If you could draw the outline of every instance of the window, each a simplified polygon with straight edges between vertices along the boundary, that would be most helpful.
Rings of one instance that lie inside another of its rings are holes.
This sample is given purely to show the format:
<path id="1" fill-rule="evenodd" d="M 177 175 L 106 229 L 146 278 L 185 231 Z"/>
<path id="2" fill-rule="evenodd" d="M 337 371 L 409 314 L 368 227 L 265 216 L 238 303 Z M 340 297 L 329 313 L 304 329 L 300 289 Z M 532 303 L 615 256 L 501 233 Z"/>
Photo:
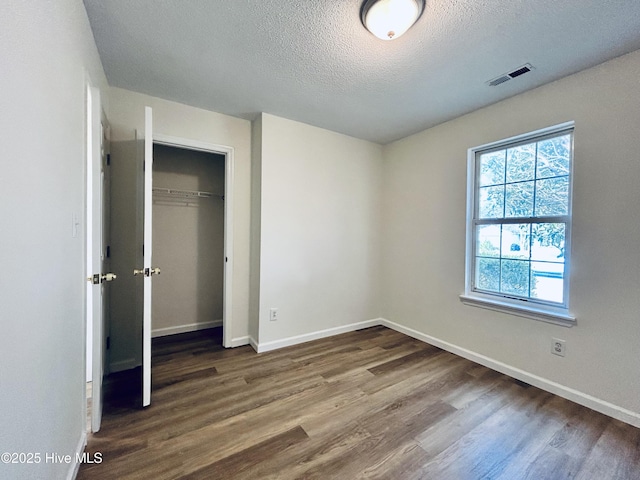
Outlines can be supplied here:
<path id="1" fill-rule="evenodd" d="M 575 320 L 568 312 L 571 223 L 571 197 L 573 150 L 573 124 L 570 123 L 469 150 L 468 188 L 466 282 L 465 294 L 461 296 L 463 302 L 562 324 L 574 324 Z"/>

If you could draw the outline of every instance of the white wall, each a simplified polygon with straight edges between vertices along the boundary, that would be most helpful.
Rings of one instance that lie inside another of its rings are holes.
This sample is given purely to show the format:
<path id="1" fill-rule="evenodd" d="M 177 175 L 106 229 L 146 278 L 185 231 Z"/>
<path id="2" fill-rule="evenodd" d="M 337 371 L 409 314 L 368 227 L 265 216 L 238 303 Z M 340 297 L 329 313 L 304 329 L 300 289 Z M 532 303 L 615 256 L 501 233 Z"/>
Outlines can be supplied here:
<path id="1" fill-rule="evenodd" d="M 161 265 L 161 274 L 153 279 L 152 336 L 160 336 L 196 330 L 222 324 L 223 314 L 224 232 L 224 210 L 225 156 L 155 144 L 154 149 L 153 177 L 154 187 L 209 192 L 215 195 L 186 202 L 181 199 L 154 194 L 153 207 L 153 249 L 154 265 Z"/>
<path id="2" fill-rule="evenodd" d="M 253 157 L 260 162 L 260 190 L 253 189 L 260 197 L 260 234 L 259 341 L 261 349 L 283 345 L 292 337 L 309 335 L 323 330 L 334 329 L 377 318 L 379 313 L 379 295 L 380 211 L 382 203 L 382 149 L 379 145 L 271 115 L 261 114 L 261 154 Z M 279 318 L 275 323 L 269 320 L 269 308 L 279 308 Z"/>
<path id="3" fill-rule="evenodd" d="M 119 181 L 132 181 L 128 165 L 121 165 L 118 173 L 117 148 L 124 148 L 131 152 L 136 130 L 144 130 L 144 106 L 153 107 L 153 133 L 220 145 L 233 147 L 235 163 L 234 181 L 233 266 L 232 337 L 234 344 L 248 343 L 249 264 L 250 196 L 250 169 L 251 125 L 249 121 L 117 88 L 111 88 L 109 92 L 110 110 L 109 118 L 112 129 L 112 186 L 117 187 Z M 111 366 L 117 370 L 134 366 L 140 363 L 139 332 L 134 323 L 121 316 L 112 307 L 112 335 Z M 117 192 L 112 192 L 112 208 L 118 208 Z M 112 216 L 112 235 L 117 236 L 116 225 Z M 113 264 L 117 262 L 117 251 L 113 247 Z M 117 295 L 115 281 L 111 294 Z M 121 334 L 114 336 L 114 328 Z M 126 270 L 124 274 L 131 278 Z"/>
<path id="4" fill-rule="evenodd" d="M 383 316 L 391 321 L 515 369 L 598 400 L 621 412 L 619 416 L 640 426 L 640 249 L 636 248 L 640 234 L 640 50 L 630 54 L 483 109 L 386 146 L 384 152 L 384 183 Z M 461 304 L 458 297 L 464 291 L 466 168 L 468 148 L 575 119 L 575 163 L 573 236 L 570 311 L 576 315 L 578 323 L 574 328 L 561 327 Z M 551 336 L 566 339 L 567 355 L 564 359 L 550 354 Z"/>
<path id="5" fill-rule="evenodd" d="M 42 454 L 42 463 L 27 465 L 0 465 L 0 475 L 4 478 L 65 478 L 74 467 L 65 463 L 47 464 L 44 459 L 45 451 L 73 456 L 83 442 L 86 420 L 83 416 L 85 397 L 84 350 L 85 346 L 84 299 L 86 284 L 84 268 L 85 150 L 85 68 L 96 87 L 105 88 L 106 82 L 82 2 L 75 0 L 60 0 L 53 2 L 26 2 L 22 0 L 4 0 L 0 7 L 0 114 L 2 174 L 0 178 L 0 217 L 2 221 L 0 240 L 0 321 L 3 329 L 0 341 L 0 452 L 38 452 Z M 72 214 L 78 215 L 80 222 L 77 237 L 72 237 Z"/>

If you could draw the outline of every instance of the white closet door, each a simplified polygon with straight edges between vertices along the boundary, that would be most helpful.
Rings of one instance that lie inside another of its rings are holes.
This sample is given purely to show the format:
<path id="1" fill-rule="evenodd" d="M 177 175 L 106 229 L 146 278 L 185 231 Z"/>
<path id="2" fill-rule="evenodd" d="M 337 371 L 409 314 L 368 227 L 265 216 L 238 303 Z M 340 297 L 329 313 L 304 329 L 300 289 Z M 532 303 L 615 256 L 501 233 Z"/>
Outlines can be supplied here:
<path id="1" fill-rule="evenodd" d="M 142 307 L 139 311 L 142 317 L 142 406 L 145 407 L 151 404 L 151 339 L 152 317 L 152 279 L 154 274 L 160 274 L 160 269 L 152 267 L 152 195 L 153 145 L 152 112 L 151 107 L 145 107 L 145 123 L 143 147 L 143 155 L 138 156 L 141 164 L 137 168 L 144 173 L 139 176 L 138 188 L 141 193 L 138 197 L 138 232 L 142 231 L 142 268 L 134 267 L 134 275 L 142 277 L 143 284 L 142 293 Z"/>

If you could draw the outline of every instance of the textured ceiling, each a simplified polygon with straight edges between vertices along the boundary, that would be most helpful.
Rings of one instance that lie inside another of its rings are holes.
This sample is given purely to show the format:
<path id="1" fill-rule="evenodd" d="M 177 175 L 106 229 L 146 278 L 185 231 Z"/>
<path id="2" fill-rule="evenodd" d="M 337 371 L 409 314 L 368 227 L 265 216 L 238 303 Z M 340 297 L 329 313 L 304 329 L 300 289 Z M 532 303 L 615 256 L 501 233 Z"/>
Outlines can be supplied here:
<path id="1" fill-rule="evenodd" d="M 384 144 L 516 94 L 640 48 L 640 0 L 428 0 L 423 15 L 410 31 L 396 41 L 380 41 L 363 28 L 359 20 L 360 0 L 84 0 L 108 81 L 111 85 L 251 120 L 261 111 Z M 496 87 L 488 87 L 485 82 L 529 62 L 536 70 Z"/>

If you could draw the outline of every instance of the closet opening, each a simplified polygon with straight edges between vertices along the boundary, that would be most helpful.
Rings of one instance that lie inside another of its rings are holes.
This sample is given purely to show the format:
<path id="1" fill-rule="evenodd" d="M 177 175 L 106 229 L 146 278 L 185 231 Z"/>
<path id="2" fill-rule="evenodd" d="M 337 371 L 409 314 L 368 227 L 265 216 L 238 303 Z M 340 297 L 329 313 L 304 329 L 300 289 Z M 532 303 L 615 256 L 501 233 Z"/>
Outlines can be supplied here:
<path id="1" fill-rule="evenodd" d="M 152 322 L 153 364 L 162 363 L 164 357 L 171 358 L 172 353 L 183 349 L 212 351 L 223 346 L 223 335 L 225 304 L 225 221 L 226 154 L 189 148 L 154 141 L 153 150 L 153 264 L 161 267 L 161 274 L 154 278 L 152 290 Z"/>

